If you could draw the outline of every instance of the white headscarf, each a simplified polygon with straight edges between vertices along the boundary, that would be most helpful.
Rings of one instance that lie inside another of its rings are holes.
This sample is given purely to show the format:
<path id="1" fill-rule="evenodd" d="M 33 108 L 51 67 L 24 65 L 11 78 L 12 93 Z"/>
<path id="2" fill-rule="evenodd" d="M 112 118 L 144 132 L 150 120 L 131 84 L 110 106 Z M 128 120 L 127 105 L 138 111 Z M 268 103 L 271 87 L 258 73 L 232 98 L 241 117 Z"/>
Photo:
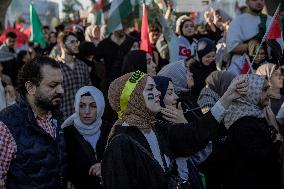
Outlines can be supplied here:
<path id="1" fill-rule="evenodd" d="M 224 121 L 225 127 L 228 129 L 234 122 L 243 117 L 247 116 L 251 116 L 259 118 L 265 118 L 263 110 L 260 106 L 259 108 L 259 103 L 261 99 L 263 85 L 265 80 L 265 76 L 263 76 L 252 74 L 245 74 L 239 76 L 235 78 L 232 82 L 233 83 L 237 80 L 242 80 L 240 79 L 248 78 L 248 88 L 247 95 L 244 96 L 234 101 L 228 109 L 225 114 Z"/>
<path id="2" fill-rule="evenodd" d="M 79 132 L 86 140 L 90 142 L 95 150 L 95 146 L 94 146 L 99 138 L 100 134 L 100 128 L 102 124 L 102 118 L 104 111 L 105 106 L 105 102 L 104 97 L 101 91 L 95 87 L 91 86 L 84 86 L 78 90 L 75 96 L 75 101 L 74 105 L 75 109 L 75 113 L 66 119 L 62 125 L 62 128 L 64 128 L 74 124 L 74 125 Z M 96 103 L 97 108 L 96 121 L 90 125 L 87 125 L 81 122 L 79 114 L 79 110 L 80 102 L 82 95 L 87 94 L 85 93 L 90 93 L 91 95 L 94 99 Z"/>
<path id="3" fill-rule="evenodd" d="M 175 91 L 177 92 L 181 92 L 181 91 L 185 92 L 189 90 L 188 88 L 186 75 L 187 73 L 187 69 L 185 66 L 183 61 L 179 61 L 177 62 L 171 63 L 163 67 L 159 73 L 156 75 L 160 76 L 164 76 L 172 79 L 172 82 L 174 86 Z"/>

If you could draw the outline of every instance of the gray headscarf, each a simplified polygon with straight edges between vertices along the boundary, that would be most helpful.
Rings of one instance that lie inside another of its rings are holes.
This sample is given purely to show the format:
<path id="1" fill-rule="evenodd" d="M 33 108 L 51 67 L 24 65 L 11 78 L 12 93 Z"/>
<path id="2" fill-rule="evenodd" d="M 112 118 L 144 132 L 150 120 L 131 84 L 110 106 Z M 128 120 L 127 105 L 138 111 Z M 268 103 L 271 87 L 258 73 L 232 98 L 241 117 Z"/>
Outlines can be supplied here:
<path id="1" fill-rule="evenodd" d="M 184 64 L 183 61 L 177 61 L 179 62 L 171 63 L 163 67 L 161 71 L 156 75 L 160 76 L 164 76 L 172 79 L 173 84 L 176 92 L 181 92 L 181 91 L 185 92 L 189 90 L 188 88 L 186 75 L 187 73 L 187 69 Z"/>
<path id="2" fill-rule="evenodd" d="M 204 87 L 201 91 L 198 99 L 197 102 L 201 109 L 204 114 L 208 112 L 215 104 L 224 93 L 225 93 L 229 86 L 231 82 L 236 76 L 236 75 L 230 72 L 226 71 L 214 71 L 207 77 L 205 81 L 206 83 L 206 87 Z"/>

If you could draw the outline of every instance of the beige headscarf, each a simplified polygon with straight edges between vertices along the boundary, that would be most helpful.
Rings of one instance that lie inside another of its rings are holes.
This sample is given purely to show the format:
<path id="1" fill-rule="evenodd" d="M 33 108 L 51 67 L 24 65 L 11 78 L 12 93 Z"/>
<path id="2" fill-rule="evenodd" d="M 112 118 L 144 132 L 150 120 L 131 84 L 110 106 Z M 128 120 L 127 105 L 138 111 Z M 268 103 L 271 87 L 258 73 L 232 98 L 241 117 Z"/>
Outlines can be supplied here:
<path id="1" fill-rule="evenodd" d="M 91 42 L 95 43 L 95 45 L 98 41 L 99 43 L 100 37 L 101 36 L 95 36 L 95 32 L 94 32 L 96 28 L 100 28 L 99 27 L 98 25 L 91 25 L 87 27 L 85 33 L 85 40 Z"/>
<path id="2" fill-rule="evenodd" d="M 273 87 L 270 82 L 271 80 L 272 75 L 274 71 L 275 71 L 277 67 L 276 65 L 271 63 L 267 63 L 267 64 L 262 65 L 257 69 L 256 74 L 261 75 L 263 75 L 267 77 L 270 85 L 269 93 L 271 98 L 278 99 L 282 98 L 281 97 L 280 93 L 280 89 L 277 89 L 273 88 Z"/>
<path id="3" fill-rule="evenodd" d="M 246 78 L 248 78 L 248 88 L 247 95 L 239 98 L 240 99 L 235 100 L 231 105 L 226 111 L 224 119 L 224 123 L 226 128 L 229 129 L 229 128 L 234 122 L 243 117 L 247 116 L 251 116 L 259 118 L 265 118 L 264 113 L 262 108 L 258 105 L 261 99 L 262 90 L 265 79 L 265 78 L 266 77 L 253 74 L 244 74 L 235 78 L 232 82 L 232 83 L 236 80 L 240 80 Z"/>
<path id="4" fill-rule="evenodd" d="M 139 81 L 131 95 L 129 99 L 128 104 L 123 114 L 122 119 L 117 122 L 119 124 L 126 123 L 130 126 L 134 126 L 137 127 L 144 132 L 149 132 L 154 125 L 155 123 L 155 113 L 151 112 L 146 106 L 145 101 L 143 95 L 143 91 L 145 87 L 147 80 L 148 75 L 144 75 L 144 77 Z M 114 111 L 118 112 L 120 109 L 120 97 L 124 87 L 128 79 L 132 76 L 133 72 L 126 74 L 118 78 L 111 83 L 108 92 L 108 99 L 111 106 Z"/>

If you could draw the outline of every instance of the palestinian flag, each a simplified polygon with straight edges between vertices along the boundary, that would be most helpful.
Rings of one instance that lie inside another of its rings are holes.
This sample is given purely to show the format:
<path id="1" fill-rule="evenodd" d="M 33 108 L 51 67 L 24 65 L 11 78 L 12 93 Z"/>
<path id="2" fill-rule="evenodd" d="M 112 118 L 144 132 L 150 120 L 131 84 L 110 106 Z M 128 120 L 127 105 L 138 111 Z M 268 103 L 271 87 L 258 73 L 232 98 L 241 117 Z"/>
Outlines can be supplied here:
<path id="1" fill-rule="evenodd" d="M 122 24 L 122 20 L 123 20 L 128 17 L 131 12 L 133 12 L 135 6 L 139 5 L 139 0 L 113 0 L 111 3 L 111 7 L 109 11 L 108 21 L 107 24 L 107 30 L 109 35 L 111 32 L 123 29 Z"/>
<path id="2" fill-rule="evenodd" d="M 272 21 L 270 29 L 267 34 L 267 38 L 266 39 L 268 40 L 277 39 L 282 37 L 283 25 L 283 19 L 279 17 L 281 16 L 278 14 Z"/>

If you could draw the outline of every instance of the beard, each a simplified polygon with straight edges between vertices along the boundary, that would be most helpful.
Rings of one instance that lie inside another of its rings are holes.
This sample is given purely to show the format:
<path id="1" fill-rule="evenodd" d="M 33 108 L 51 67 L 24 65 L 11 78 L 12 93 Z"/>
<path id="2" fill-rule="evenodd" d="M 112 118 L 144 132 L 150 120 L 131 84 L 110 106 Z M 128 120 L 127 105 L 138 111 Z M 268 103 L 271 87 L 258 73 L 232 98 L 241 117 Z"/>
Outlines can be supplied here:
<path id="1" fill-rule="evenodd" d="M 65 50 L 66 54 L 73 56 L 79 55 L 78 54 L 78 52 L 74 52 L 71 48 L 67 47 L 65 47 Z"/>
<path id="2" fill-rule="evenodd" d="M 263 8 L 259 10 L 260 9 L 254 9 L 250 8 L 250 11 L 254 13 L 259 14 L 262 12 Z"/>
<path id="3" fill-rule="evenodd" d="M 44 110 L 51 111 L 58 110 L 56 109 L 60 108 L 60 101 L 62 100 L 60 100 L 56 102 L 52 102 L 57 98 L 61 99 L 62 95 L 58 94 L 50 99 L 44 95 L 43 95 L 39 93 L 37 93 L 35 97 L 35 105 L 41 109 Z"/>

